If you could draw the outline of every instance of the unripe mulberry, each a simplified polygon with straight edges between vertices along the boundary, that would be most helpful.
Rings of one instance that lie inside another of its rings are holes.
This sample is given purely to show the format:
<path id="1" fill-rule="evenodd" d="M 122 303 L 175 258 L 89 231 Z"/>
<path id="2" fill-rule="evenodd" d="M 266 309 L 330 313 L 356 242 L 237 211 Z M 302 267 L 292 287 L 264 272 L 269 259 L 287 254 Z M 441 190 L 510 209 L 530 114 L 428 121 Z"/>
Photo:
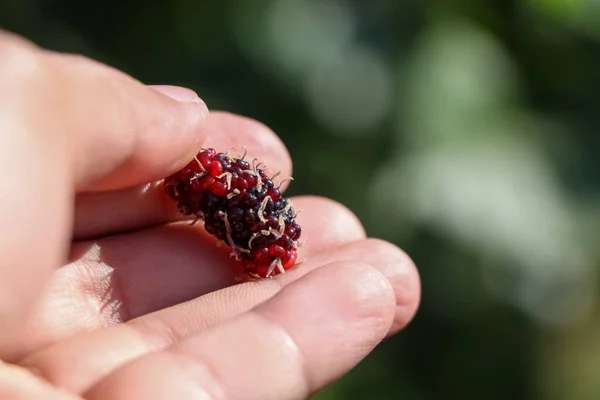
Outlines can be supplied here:
<path id="1" fill-rule="evenodd" d="M 195 221 L 203 220 L 205 230 L 232 248 L 232 256 L 241 261 L 245 271 L 252 277 L 271 277 L 290 269 L 295 265 L 297 259 L 298 241 L 301 235 L 301 226 L 295 222 L 296 213 L 291 203 L 283 197 L 279 189 L 280 184 L 276 187 L 271 177 L 253 160 L 251 164 L 242 157 L 233 157 L 226 153 L 218 153 L 213 149 L 202 149 L 187 166 L 165 179 L 164 186 L 168 195 L 178 203 L 178 209 L 182 214 L 195 217 Z"/>

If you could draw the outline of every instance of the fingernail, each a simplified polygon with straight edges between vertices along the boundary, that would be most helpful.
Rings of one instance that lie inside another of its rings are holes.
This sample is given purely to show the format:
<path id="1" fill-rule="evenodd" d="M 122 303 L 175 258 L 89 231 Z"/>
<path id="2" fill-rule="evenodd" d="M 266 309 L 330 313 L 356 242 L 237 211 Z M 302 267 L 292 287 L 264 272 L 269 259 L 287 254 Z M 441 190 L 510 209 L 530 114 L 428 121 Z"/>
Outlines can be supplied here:
<path id="1" fill-rule="evenodd" d="M 149 87 L 177 101 L 182 102 L 191 102 L 202 103 L 202 101 L 196 93 L 192 90 L 183 87 L 166 85 L 150 85 Z"/>

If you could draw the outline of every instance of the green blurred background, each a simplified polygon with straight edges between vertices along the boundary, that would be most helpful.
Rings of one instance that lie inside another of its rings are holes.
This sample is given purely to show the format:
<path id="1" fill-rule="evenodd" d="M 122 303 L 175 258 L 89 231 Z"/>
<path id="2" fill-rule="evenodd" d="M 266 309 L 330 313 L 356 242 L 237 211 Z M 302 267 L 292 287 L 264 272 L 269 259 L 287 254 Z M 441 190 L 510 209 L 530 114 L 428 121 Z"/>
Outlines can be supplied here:
<path id="1" fill-rule="evenodd" d="M 289 146 L 295 165 L 292 193 L 330 196 L 351 208 L 363 221 L 370 235 L 396 242 L 414 258 L 422 274 L 423 300 L 414 322 L 400 335 L 384 343 L 351 373 L 313 398 L 323 400 L 354 399 L 518 399 L 579 400 L 600 398 L 600 314 L 599 310 L 600 210 L 600 2 L 593 0 L 535 0 L 511 1 L 327 0 L 163 1 L 0 0 L 0 26 L 24 35 L 47 48 L 82 53 L 119 68 L 147 83 L 184 85 L 196 90 L 212 109 L 224 109 L 255 118 L 272 127 Z"/>

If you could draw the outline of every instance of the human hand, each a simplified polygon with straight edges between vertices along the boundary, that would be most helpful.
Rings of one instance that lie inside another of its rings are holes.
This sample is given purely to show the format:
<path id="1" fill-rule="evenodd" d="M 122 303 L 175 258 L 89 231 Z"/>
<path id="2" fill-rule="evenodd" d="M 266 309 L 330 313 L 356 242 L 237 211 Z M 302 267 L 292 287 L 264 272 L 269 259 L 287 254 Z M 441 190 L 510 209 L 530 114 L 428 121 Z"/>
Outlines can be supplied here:
<path id="1" fill-rule="evenodd" d="M 394 245 L 367 237 L 357 218 L 345 208 L 329 199 L 307 196 L 291 199 L 302 213 L 297 217 L 307 241 L 298 258 L 309 257 L 304 264 L 272 279 L 239 283 L 235 280 L 240 270 L 225 248 L 218 248 L 200 225 L 191 226 L 178 215 L 174 205 L 155 182 L 184 166 L 202 146 L 223 149 L 246 146 L 250 155 L 265 161 L 270 170 L 291 176 L 291 160 L 283 144 L 268 128 L 252 120 L 227 113 L 209 112 L 203 102 L 190 90 L 171 87 L 149 87 L 116 70 L 81 57 L 45 51 L 14 35 L 0 32 L 0 166 L 5 173 L 0 183 L 0 327 L 0 398 L 58 399 L 302 399 L 348 372 L 383 339 L 401 330 L 414 316 L 420 297 L 420 281 L 412 261 Z"/>

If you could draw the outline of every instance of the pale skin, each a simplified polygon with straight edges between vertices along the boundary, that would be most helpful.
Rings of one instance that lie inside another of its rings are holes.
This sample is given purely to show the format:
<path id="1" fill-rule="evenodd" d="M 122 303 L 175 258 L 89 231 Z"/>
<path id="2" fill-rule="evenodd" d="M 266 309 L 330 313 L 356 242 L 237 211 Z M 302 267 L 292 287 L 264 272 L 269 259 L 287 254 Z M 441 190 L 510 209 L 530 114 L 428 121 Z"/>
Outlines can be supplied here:
<path id="1" fill-rule="evenodd" d="M 290 155 L 276 134 L 259 122 L 229 113 L 212 111 L 191 90 L 169 86 L 148 87 L 123 73 L 83 57 L 46 51 L 15 35 L 0 33 L 0 209 L 0 399 L 26 398 L 34 400 L 101 399 L 304 399 L 345 374 L 386 338 L 401 331 L 414 316 L 420 299 L 420 282 L 414 263 L 400 248 L 381 240 L 367 238 L 359 220 L 347 209 L 332 200 L 310 196 L 293 198 L 305 242 L 298 259 L 307 261 L 283 275 L 271 279 L 240 282 L 236 261 L 196 224 L 181 220 L 175 207 L 154 183 L 188 163 L 202 146 L 222 150 L 246 146 L 248 153 L 285 177 L 292 175 Z"/>

